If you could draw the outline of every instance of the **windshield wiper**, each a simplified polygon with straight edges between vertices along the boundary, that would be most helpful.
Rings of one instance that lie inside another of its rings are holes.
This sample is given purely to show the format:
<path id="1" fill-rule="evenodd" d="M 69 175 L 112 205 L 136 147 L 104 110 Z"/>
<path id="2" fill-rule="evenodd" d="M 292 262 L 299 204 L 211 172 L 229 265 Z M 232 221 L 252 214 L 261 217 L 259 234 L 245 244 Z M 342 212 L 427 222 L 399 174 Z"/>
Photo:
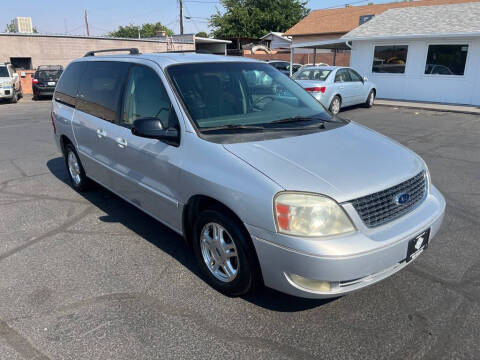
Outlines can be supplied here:
<path id="1" fill-rule="evenodd" d="M 325 120 L 317 117 L 308 117 L 296 116 L 294 117 L 286 118 L 278 120 L 271 121 L 270 124 L 288 123 L 303 122 L 310 122 L 316 120 L 318 120 L 318 125 L 322 127 L 324 127 L 325 123 L 324 125 Z"/>
<path id="2" fill-rule="evenodd" d="M 230 125 L 225 125 L 216 127 L 212 127 L 201 129 L 199 130 L 202 132 L 206 132 L 222 130 L 264 130 L 266 129 L 262 126 L 252 125 L 240 125 L 228 124 Z"/>

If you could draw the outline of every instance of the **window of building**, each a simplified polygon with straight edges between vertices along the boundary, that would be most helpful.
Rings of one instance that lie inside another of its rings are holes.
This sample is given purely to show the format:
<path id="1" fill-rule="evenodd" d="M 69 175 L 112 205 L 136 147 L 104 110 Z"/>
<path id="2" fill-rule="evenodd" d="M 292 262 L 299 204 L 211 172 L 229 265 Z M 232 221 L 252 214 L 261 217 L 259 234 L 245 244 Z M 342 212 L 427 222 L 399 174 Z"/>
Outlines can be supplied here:
<path id="1" fill-rule="evenodd" d="M 375 46 L 374 53 L 372 68 L 372 72 L 377 73 L 404 73 L 406 65 L 408 49 L 408 45 L 390 45 L 386 46 Z"/>
<path id="2" fill-rule="evenodd" d="M 429 45 L 425 70 L 425 74 L 440 75 L 464 75 L 466 61 L 468 50 L 468 45 Z"/>
<path id="3" fill-rule="evenodd" d="M 11 63 L 14 67 L 15 68 L 19 70 L 28 70 L 32 69 L 32 61 L 30 57 L 11 57 L 10 60 Z"/>

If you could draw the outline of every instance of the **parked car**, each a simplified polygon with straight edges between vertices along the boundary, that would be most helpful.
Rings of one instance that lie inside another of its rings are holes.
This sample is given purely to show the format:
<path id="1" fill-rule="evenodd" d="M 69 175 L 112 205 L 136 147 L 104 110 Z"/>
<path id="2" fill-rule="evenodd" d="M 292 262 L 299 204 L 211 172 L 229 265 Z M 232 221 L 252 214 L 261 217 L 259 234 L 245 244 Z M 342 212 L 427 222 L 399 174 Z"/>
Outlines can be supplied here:
<path id="1" fill-rule="evenodd" d="M 210 286 L 230 296 L 245 294 L 261 284 L 292 295 L 311 298 L 337 297 L 375 283 L 397 272 L 422 253 L 440 228 L 445 208 L 445 199 L 432 183 L 427 166 L 421 158 L 402 145 L 358 124 L 334 116 L 292 80 L 267 64 L 250 59 L 185 53 L 143 54 L 132 48 L 129 55 L 99 56 L 97 51 L 73 61 L 62 74 L 54 95 L 51 114 L 56 143 L 64 155 L 68 176 L 74 189 L 84 192 L 92 179 L 183 236 L 192 249 L 198 264 Z M 270 80 L 257 79 L 259 73 Z"/>
<path id="2" fill-rule="evenodd" d="M 36 71 L 32 80 L 33 99 L 36 100 L 43 96 L 52 96 L 54 92 L 57 83 L 63 71 L 63 66 L 59 65 L 45 65 L 43 66 L 39 66 Z"/>
<path id="3" fill-rule="evenodd" d="M 24 96 L 23 95 L 20 79 L 13 66 L 9 63 L 0 64 L 0 99 L 8 99 L 11 103 L 15 103 Z"/>
<path id="4" fill-rule="evenodd" d="M 302 65 L 302 68 L 316 66 L 329 66 L 329 64 L 320 62 L 321 63 L 317 63 L 314 65 L 313 63 L 309 63 Z"/>
<path id="5" fill-rule="evenodd" d="M 281 72 L 288 76 L 290 76 L 290 63 L 286 61 L 280 60 L 267 60 L 266 62 L 270 65 L 274 67 Z M 300 64 L 296 64 L 295 62 L 292 67 L 292 74 L 293 74 L 301 68 L 303 66 Z"/>
<path id="6" fill-rule="evenodd" d="M 363 103 L 368 107 L 373 107 L 376 94 L 376 86 L 365 77 L 361 77 L 355 70 L 346 67 L 324 66 L 317 67 L 307 67 L 303 68 L 292 77 L 296 81 L 308 92 L 309 92 L 321 103 L 334 114 L 338 113 L 342 107 L 350 106 Z"/>

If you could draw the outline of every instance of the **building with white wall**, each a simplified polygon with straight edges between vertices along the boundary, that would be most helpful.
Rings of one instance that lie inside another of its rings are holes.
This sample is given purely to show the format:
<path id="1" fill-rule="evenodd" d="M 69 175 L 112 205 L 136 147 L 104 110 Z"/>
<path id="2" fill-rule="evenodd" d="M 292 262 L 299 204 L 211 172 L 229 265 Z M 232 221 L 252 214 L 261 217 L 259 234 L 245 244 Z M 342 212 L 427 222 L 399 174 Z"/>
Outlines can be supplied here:
<path id="1" fill-rule="evenodd" d="M 412 7 L 389 10 L 342 36 L 341 40 L 351 46 L 351 54 L 350 65 L 377 85 L 377 97 L 392 99 L 480 105 L 480 1 L 462 4 Z"/>
<path id="2" fill-rule="evenodd" d="M 33 29 L 32 18 L 30 17 L 15 17 L 14 22 L 15 32 L 20 33 L 33 33 Z"/>

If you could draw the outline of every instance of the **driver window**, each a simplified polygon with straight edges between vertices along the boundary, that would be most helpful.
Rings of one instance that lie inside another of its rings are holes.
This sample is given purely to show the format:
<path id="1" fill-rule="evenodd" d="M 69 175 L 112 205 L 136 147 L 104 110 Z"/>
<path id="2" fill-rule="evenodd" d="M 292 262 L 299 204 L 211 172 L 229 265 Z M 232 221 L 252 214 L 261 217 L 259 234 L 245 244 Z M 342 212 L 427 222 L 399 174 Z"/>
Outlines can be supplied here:
<path id="1" fill-rule="evenodd" d="M 164 128 L 169 128 L 169 120 L 171 103 L 162 81 L 154 71 L 146 66 L 138 65 L 133 65 L 130 70 L 129 77 L 124 93 L 123 110 L 120 125 L 131 128 L 134 121 L 140 118 L 157 118 L 161 121 Z"/>
<path id="2" fill-rule="evenodd" d="M 351 69 L 349 69 L 349 74 L 352 82 L 363 82 L 362 78 L 361 77 L 358 73 Z"/>

